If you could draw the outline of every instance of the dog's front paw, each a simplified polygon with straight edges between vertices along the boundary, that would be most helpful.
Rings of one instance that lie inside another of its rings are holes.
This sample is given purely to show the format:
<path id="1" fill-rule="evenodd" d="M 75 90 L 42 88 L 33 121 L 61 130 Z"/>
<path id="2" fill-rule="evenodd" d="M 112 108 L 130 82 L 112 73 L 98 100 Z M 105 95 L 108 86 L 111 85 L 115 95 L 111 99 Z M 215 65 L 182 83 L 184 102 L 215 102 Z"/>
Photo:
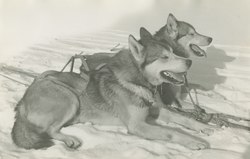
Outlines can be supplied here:
<path id="1" fill-rule="evenodd" d="M 74 149 L 76 149 L 81 146 L 81 141 L 75 137 L 71 136 L 68 136 L 66 140 L 65 138 L 65 141 L 64 141 L 67 147 Z"/>
<path id="2" fill-rule="evenodd" d="M 183 145 L 192 150 L 200 150 L 210 148 L 210 144 L 208 142 L 204 141 L 192 141 L 190 142 L 185 145 Z"/>
<path id="3" fill-rule="evenodd" d="M 215 134 L 214 133 L 214 129 L 210 128 L 206 128 L 202 130 L 201 129 L 201 133 L 206 134 L 208 136 Z"/>
<path id="4" fill-rule="evenodd" d="M 199 150 L 206 149 L 210 147 L 209 144 L 203 143 L 197 143 L 193 142 L 195 143 L 191 143 L 188 145 L 188 149 L 189 148 L 193 150 Z"/>
<path id="5" fill-rule="evenodd" d="M 224 130 L 220 127 L 218 126 L 214 126 L 208 125 L 210 126 L 204 127 L 204 128 L 200 130 L 200 132 L 209 136 L 214 134 L 216 132 L 214 131 L 219 131 Z"/>

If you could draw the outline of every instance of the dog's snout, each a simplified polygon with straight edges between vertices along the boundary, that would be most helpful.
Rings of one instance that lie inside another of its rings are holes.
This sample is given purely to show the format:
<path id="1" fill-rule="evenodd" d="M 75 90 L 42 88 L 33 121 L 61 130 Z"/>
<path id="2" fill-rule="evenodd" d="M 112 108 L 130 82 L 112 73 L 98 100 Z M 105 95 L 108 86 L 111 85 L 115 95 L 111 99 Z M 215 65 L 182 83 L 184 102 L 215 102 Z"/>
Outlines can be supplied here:
<path id="1" fill-rule="evenodd" d="M 192 64 L 192 60 L 188 59 L 187 61 L 186 59 L 186 65 L 189 69 L 190 68 Z"/>
<path id="2" fill-rule="evenodd" d="M 211 43 L 213 39 L 210 37 L 208 39 L 209 45 Z"/>

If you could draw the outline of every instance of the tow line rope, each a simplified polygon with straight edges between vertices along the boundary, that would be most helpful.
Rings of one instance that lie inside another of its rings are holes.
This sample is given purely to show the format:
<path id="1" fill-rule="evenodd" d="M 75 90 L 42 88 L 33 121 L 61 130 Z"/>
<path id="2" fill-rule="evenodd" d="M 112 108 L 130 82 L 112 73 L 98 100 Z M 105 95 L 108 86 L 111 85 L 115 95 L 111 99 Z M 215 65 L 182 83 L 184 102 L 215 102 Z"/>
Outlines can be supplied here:
<path id="1" fill-rule="evenodd" d="M 250 119 L 242 118 L 243 117 L 238 117 L 231 115 L 220 113 L 205 113 L 207 112 L 198 105 L 200 104 L 196 104 L 190 92 L 190 89 L 186 74 L 185 76 L 184 74 L 185 84 L 185 88 L 188 93 L 190 99 L 195 109 L 194 108 L 193 112 L 186 112 L 181 110 L 183 109 L 177 109 L 179 110 L 194 118 L 199 121 L 207 124 L 211 123 L 217 125 L 221 127 L 224 126 L 229 127 L 246 130 L 250 131 L 250 127 L 234 123 L 237 122 L 241 121 L 245 121 L 249 122 L 250 120 Z M 236 122 L 231 122 L 229 121 L 230 119 L 235 121 Z"/>

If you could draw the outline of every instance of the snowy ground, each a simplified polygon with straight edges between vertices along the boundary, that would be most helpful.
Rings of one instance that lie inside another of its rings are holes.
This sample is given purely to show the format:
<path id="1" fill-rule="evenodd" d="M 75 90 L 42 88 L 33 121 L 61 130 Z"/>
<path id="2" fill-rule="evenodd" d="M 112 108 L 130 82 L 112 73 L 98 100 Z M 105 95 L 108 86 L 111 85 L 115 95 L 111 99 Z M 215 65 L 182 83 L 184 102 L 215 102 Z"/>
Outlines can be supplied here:
<path id="1" fill-rule="evenodd" d="M 127 159 L 131 158 L 142 159 L 148 158 L 163 159 L 209 159 L 213 158 L 228 159 L 247 159 L 250 155 L 250 133 L 245 131 L 228 128 L 215 132 L 212 136 L 207 136 L 190 131 L 189 132 L 205 139 L 210 142 L 212 149 L 197 151 L 191 151 L 179 145 L 169 143 L 162 141 L 150 141 L 142 138 L 127 134 L 125 127 L 105 126 L 94 126 L 89 123 L 85 124 L 79 124 L 69 127 L 63 129 L 63 132 L 77 136 L 83 141 L 83 145 L 78 150 L 73 151 L 66 149 L 62 143 L 58 142 L 53 146 L 45 150 L 24 150 L 16 147 L 11 141 L 10 134 L 14 119 L 14 107 L 23 94 L 26 88 L 25 86 L 12 81 L 2 76 L 2 75 L 14 78 L 24 83 L 29 84 L 33 79 L 24 75 L 20 75 L 5 71 L 0 71 L 0 153 L 0 159 L 10 159 L 21 158 L 25 159 L 48 158 L 60 158 L 109 159 Z M 207 48 L 208 57 L 205 59 L 195 58 L 189 74 L 190 81 L 201 84 L 209 90 L 207 91 L 199 91 L 198 94 L 199 103 L 208 110 L 226 113 L 250 118 L 250 48 L 215 45 Z M 85 34 L 74 36 L 67 36 L 54 39 L 46 39 L 46 41 L 32 45 L 20 54 L 2 62 L 1 66 L 6 65 L 21 68 L 26 71 L 40 73 L 49 69 L 60 70 L 71 56 L 82 51 L 86 54 L 90 54 L 101 51 L 110 52 L 110 49 L 119 43 L 122 47 L 127 45 L 127 39 L 129 32 L 118 30 L 107 30 L 92 34 Z M 215 95 L 212 91 L 219 92 L 220 95 Z M 171 126 L 177 126 L 172 123 Z"/>

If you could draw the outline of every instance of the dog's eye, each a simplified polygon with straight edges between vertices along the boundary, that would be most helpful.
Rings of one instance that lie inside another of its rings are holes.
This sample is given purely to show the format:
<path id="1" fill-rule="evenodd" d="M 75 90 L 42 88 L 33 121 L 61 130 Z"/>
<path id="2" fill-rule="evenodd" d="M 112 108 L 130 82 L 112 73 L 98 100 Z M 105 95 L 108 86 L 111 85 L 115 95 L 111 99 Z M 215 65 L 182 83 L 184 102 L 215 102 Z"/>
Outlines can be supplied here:
<path id="1" fill-rule="evenodd" d="M 194 36 L 194 33 L 189 33 L 189 35 Z"/>

